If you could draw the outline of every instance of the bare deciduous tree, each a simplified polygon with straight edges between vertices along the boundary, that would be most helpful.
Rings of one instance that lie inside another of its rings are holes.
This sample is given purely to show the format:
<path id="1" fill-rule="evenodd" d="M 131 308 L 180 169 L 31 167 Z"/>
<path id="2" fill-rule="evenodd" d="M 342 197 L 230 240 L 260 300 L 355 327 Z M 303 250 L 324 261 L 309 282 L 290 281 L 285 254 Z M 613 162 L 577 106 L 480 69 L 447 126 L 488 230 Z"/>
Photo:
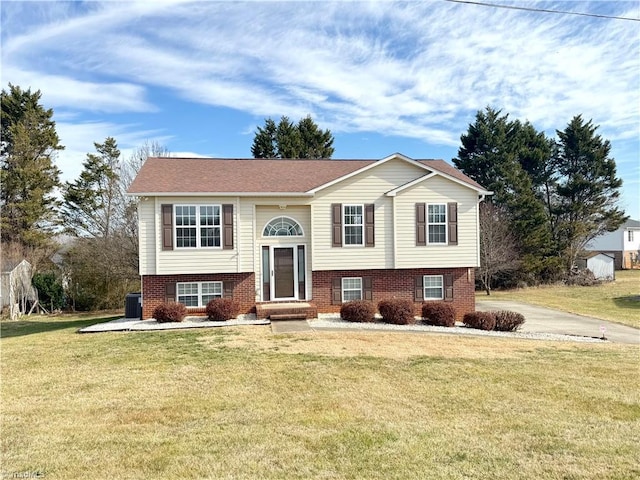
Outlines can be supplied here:
<path id="1" fill-rule="evenodd" d="M 482 202 L 480 206 L 479 216 L 480 238 L 480 266 L 478 270 L 478 278 L 487 294 L 490 295 L 493 280 L 497 274 L 511 272 L 519 268 L 521 264 L 520 255 L 517 249 L 515 237 L 510 230 L 510 223 L 507 212 L 502 208 L 489 202 Z"/>

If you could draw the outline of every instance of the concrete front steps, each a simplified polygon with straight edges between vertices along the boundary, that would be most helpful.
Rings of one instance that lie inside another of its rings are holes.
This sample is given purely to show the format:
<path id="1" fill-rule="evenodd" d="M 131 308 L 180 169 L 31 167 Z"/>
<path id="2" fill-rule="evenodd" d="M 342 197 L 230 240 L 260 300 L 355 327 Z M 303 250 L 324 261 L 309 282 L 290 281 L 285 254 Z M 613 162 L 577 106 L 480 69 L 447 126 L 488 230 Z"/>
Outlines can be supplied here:
<path id="1" fill-rule="evenodd" d="M 307 302 L 283 302 L 281 303 L 264 303 L 256 304 L 256 315 L 257 319 L 268 319 L 272 321 L 285 320 L 303 320 L 317 318 L 317 307 L 314 305 Z"/>

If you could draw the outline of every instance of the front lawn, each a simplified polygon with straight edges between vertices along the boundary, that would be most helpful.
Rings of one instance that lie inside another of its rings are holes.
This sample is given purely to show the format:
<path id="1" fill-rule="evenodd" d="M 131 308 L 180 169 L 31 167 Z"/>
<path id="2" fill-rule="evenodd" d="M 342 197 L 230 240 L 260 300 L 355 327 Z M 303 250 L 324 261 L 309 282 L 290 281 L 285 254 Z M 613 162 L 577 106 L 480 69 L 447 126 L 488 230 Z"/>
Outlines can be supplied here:
<path id="1" fill-rule="evenodd" d="M 405 479 L 409 478 L 458 479 L 529 479 L 533 478 L 628 479 L 640 477 L 640 414 L 637 346 L 605 344 L 581 344 L 429 334 L 318 331 L 274 336 L 268 326 L 240 327 L 181 331 L 75 334 L 88 320 L 67 318 L 58 321 L 44 318 L 21 323 L 2 322 L 1 359 L 2 387 L 2 469 L 4 477 L 39 471 L 45 478 L 140 479 L 246 479 Z"/>
<path id="2" fill-rule="evenodd" d="M 489 297 L 483 292 L 476 292 L 476 301 L 499 299 L 518 301 L 608 320 L 640 328 L 640 270 L 615 271 L 616 280 L 589 287 L 553 285 L 547 285 L 510 290 L 493 291 Z"/>

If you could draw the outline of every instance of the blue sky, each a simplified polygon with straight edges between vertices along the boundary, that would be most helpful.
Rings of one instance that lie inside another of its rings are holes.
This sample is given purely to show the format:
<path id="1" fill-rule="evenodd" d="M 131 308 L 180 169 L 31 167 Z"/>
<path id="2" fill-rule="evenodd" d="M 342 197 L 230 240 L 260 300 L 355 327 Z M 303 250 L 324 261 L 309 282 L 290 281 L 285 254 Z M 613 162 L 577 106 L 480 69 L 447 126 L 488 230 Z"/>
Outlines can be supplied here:
<path id="1" fill-rule="evenodd" d="M 44 105 L 54 109 L 59 136 L 66 149 L 56 159 L 66 181 L 77 177 L 86 154 L 94 150 L 92 142 L 115 136 L 125 156 L 146 140 L 157 140 L 177 155 L 248 157 L 255 130 L 268 117 L 297 119 L 310 114 L 321 127 L 332 129 L 336 158 L 382 158 L 397 151 L 414 158 L 441 158 L 449 161 L 456 156 L 460 138 L 477 112 L 488 104 L 553 135 L 578 113 L 600 125 L 600 134 L 611 141 L 620 176 L 624 179 L 622 205 L 633 218 L 640 219 L 640 22 L 502 9 L 437 0 L 418 2 L 218 2 L 214 1 L 82 2 L 1 1 L 2 85 L 10 83 L 42 92 Z M 515 0 L 501 4 L 640 18 L 640 4 L 636 1 L 522 2 Z"/>

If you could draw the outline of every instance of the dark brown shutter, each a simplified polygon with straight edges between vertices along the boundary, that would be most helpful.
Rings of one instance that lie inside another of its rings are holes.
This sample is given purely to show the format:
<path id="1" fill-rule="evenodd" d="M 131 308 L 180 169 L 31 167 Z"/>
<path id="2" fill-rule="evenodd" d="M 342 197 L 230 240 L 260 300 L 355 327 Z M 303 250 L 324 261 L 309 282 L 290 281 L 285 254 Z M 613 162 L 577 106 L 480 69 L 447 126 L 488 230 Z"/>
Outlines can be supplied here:
<path id="1" fill-rule="evenodd" d="M 453 301 L 453 275 L 450 273 L 448 273 L 443 275 L 444 291 L 444 300 L 447 301 Z"/>
<path id="2" fill-rule="evenodd" d="M 162 250 L 173 250 L 173 205 L 169 204 L 161 204 L 162 228 Z"/>
<path id="3" fill-rule="evenodd" d="M 415 277 L 415 278 L 414 301 L 418 302 L 419 301 L 423 301 L 424 299 L 424 288 L 423 283 L 424 277 L 421 275 Z"/>
<path id="4" fill-rule="evenodd" d="M 223 297 L 226 298 L 232 298 L 233 296 L 233 291 L 235 286 L 235 282 L 231 281 L 223 281 Z"/>
<path id="5" fill-rule="evenodd" d="M 372 277 L 363 277 L 362 279 L 363 291 L 363 300 L 365 300 L 372 301 L 373 291 L 372 281 Z"/>
<path id="6" fill-rule="evenodd" d="M 416 203 L 416 246 L 426 246 L 426 203 Z"/>
<path id="7" fill-rule="evenodd" d="M 223 249 L 234 249 L 233 236 L 233 204 L 222 204 L 223 216 Z"/>
<path id="8" fill-rule="evenodd" d="M 331 204 L 332 214 L 332 247 L 342 247 L 342 204 Z"/>
<path id="9" fill-rule="evenodd" d="M 270 301 L 270 278 L 271 274 L 270 269 L 270 257 L 269 246 L 262 246 L 262 267 L 263 301 Z"/>
<path id="10" fill-rule="evenodd" d="M 457 208 L 457 203 L 453 202 L 448 204 L 448 245 L 458 245 L 458 231 Z"/>
<path id="11" fill-rule="evenodd" d="M 365 247 L 375 247 L 375 233 L 374 229 L 375 217 L 375 213 L 374 215 L 375 208 L 374 204 L 365 204 Z"/>
<path id="12" fill-rule="evenodd" d="M 165 301 L 166 303 L 171 302 L 175 302 L 176 300 L 176 283 L 170 282 L 172 283 L 169 283 L 165 284 Z"/>
<path id="13" fill-rule="evenodd" d="M 306 299 L 306 270 L 305 249 L 304 245 L 298 245 L 297 250 L 298 266 L 297 264 L 298 274 L 298 299 L 302 300 Z"/>
<path id="14" fill-rule="evenodd" d="M 332 281 L 331 300 L 333 305 L 338 305 L 342 303 L 341 290 L 341 278 L 333 278 Z"/>

